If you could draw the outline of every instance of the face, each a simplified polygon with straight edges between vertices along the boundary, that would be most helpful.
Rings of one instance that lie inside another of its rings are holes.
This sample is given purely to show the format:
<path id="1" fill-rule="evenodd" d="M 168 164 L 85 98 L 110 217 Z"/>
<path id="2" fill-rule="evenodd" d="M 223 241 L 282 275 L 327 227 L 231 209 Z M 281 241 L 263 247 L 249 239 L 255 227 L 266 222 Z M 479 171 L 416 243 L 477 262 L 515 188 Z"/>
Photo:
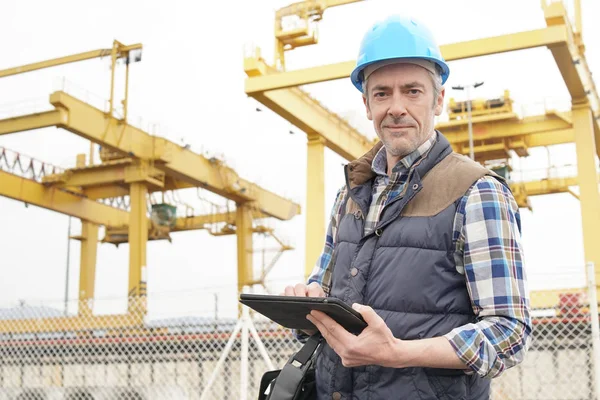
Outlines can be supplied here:
<path id="1" fill-rule="evenodd" d="M 378 69 L 369 76 L 364 99 L 368 119 L 372 121 L 377 134 L 386 148 L 388 156 L 398 160 L 417 149 L 427 139 L 434 129 L 434 117 L 440 115 L 443 107 L 444 89 L 435 97 L 435 93 L 431 74 L 422 67 L 411 64 L 391 64 Z"/>

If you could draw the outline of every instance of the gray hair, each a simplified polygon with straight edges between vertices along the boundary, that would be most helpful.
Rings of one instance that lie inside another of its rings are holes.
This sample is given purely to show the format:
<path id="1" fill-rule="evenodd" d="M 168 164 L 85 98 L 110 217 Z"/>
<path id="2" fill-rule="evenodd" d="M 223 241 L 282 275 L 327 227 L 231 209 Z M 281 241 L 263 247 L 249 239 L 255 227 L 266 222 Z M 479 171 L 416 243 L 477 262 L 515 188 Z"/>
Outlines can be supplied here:
<path id="1" fill-rule="evenodd" d="M 433 99 L 434 98 L 433 106 L 437 105 L 437 98 L 440 93 L 443 89 L 442 80 L 442 71 L 441 67 L 437 64 L 435 64 L 435 74 L 428 70 L 427 70 L 431 79 L 432 84 L 434 93 Z M 368 105 L 369 99 L 367 92 L 367 80 L 363 80 L 361 84 L 362 88 L 363 97 L 365 97 Z"/>
<path id="2" fill-rule="evenodd" d="M 442 80 L 442 71 L 441 67 L 437 64 L 435 64 L 435 74 L 434 74 L 430 72 L 430 76 L 432 80 L 432 84 L 434 89 L 434 106 L 435 106 L 437 102 L 437 98 L 443 89 Z"/>

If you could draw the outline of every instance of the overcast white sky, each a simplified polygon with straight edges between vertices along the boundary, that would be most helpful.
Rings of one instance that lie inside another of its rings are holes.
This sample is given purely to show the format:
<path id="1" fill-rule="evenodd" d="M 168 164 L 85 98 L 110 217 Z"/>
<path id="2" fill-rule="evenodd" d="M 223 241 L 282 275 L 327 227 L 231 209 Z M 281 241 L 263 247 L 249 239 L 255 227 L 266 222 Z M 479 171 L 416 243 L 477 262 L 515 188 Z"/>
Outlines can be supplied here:
<path id="1" fill-rule="evenodd" d="M 131 66 L 129 103 L 132 123 L 157 124 L 156 132 L 176 142 L 190 144 L 194 151 L 221 155 L 238 173 L 270 190 L 298 201 L 304 207 L 306 187 L 306 135 L 270 111 L 255 113 L 256 102 L 244 95 L 243 51 L 249 43 L 260 46 L 267 61 L 273 60 L 273 12 L 289 1 L 172 2 L 152 1 L 110 1 L 98 2 L 26 0 L 3 2 L 3 22 L 0 26 L 0 69 L 111 46 L 114 38 L 126 44 L 141 42 L 144 46 L 142 62 Z M 288 70 L 354 59 L 362 33 L 373 21 L 394 11 L 410 14 L 429 24 L 440 44 L 444 44 L 545 27 L 540 0 L 480 1 L 433 1 L 371 0 L 327 10 L 320 26 L 320 45 L 295 50 L 287 55 Z M 173 234 L 174 242 L 149 242 L 147 255 L 151 312 L 158 316 L 210 313 L 214 306 L 213 293 L 220 293 L 220 314 L 235 310 L 236 258 L 235 237 L 213 237 L 203 231 Z M 32 304 L 64 298 L 68 217 L 0 197 L 0 305 L 12 306 L 21 298 Z M 582 283 L 584 260 L 579 202 L 569 194 L 532 198 L 533 212 L 522 210 L 525 258 L 532 289 Z M 486 82 L 476 93 L 478 97 L 499 97 L 509 88 L 517 111 L 543 112 L 542 103 L 569 105 L 569 95 L 551 55 L 547 49 L 536 49 L 449 63 L 451 72 L 447 87 L 482 80 Z M 27 110 L 49 108 L 49 93 L 60 88 L 63 76 L 73 94 L 95 101 L 109 98 L 109 59 L 98 59 L 0 79 L 0 119 Z M 70 133 L 52 128 L 0 137 L 1 146 L 65 167 L 74 166 L 75 154 L 87 152 L 90 144 Z M 347 79 L 307 87 L 326 107 L 349 118 L 366 136 L 375 136 L 365 116 L 360 96 Z M 99 245 L 97 269 L 97 298 L 121 299 L 127 292 L 128 248 Z M 297 247 L 282 256 L 271 276 L 273 291 L 301 278 L 304 264 L 304 214 L 288 222 L 272 224 Z M 584 26 L 588 63 L 597 76 L 600 71 L 600 29 L 592 17 L 600 14 L 598 1 L 583 0 Z M 532 157 L 514 162 L 515 169 L 547 168 L 549 155 L 554 165 L 575 164 L 573 145 L 531 150 Z M 341 157 L 326 151 L 326 208 L 330 208 L 336 191 L 343 182 Z M 77 298 L 79 243 L 71 242 L 70 298 Z M 272 241 L 263 242 L 255 235 L 257 249 L 275 246 Z M 447 90 L 447 97 L 461 98 L 464 93 Z M 197 192 L 184 193 L 184 199 L 193 202 Z M 78 233 L 79 225 L 74 219 L 73 233 Z"/>

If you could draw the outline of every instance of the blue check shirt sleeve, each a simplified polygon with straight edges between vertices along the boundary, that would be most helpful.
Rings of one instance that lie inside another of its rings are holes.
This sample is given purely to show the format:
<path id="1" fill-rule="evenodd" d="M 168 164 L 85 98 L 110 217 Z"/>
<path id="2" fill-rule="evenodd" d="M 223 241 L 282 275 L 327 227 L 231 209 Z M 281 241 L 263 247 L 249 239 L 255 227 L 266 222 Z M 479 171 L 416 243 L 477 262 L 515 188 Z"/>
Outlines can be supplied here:
<path id="1" fill-rule="evenodd" d="M 323 282 L 325 274 L 332 259 L 333 252 L 335 245 L 335 239 L 339 222 L 339 217 L 341 208 L 344 204 L 345 188 L 340 188 L 337 193 L 335 201 L 330 214 L 330 221 L 327 228 L 325 239 L 324 248 L 307 280 L 307 284 L 315 282 L 322 286 L 330 284 Z M 302 332 L 296 330 L 292 330 L 295 338 L 304 343 L 308 337 L 308 336 Z M 325 293 L 329 293 L 327 289 Z"/>
<path id="2" fill-rule="evenodd" d="M 330 282 L 324 282 L 325 273 L 332 259 L 336 236 L 339 223 L 339 215 L 344 202 L 346 192 L 345 187 L 338 190 L 335 201 L 330 213 L 330 221 L 326 233 L 324 246 L 323 250 L 314 267 L 308 279 L 307 285 L 308 284 L 315 282 L 322 286 L 328 286 Z M 324 292 L 328 293 L 327 287 Z"/>
<path id="3" fill-rule="evenodd" d="M 458 271 L 464 274 L 476 321 L 457 328 L 445 335 L 461 360 L 474 372 L 481 376 L 493 378 L 499 376 L 506 370 L 522 361 L 531 339 L 532 323 L 530 313 L 530 302 L 522 256 L 520 216 L 518 206 L 509 189 L 493 177 L 484 177 L 478 181 L 459 203 L 455 222 L 456 262 Z"/>

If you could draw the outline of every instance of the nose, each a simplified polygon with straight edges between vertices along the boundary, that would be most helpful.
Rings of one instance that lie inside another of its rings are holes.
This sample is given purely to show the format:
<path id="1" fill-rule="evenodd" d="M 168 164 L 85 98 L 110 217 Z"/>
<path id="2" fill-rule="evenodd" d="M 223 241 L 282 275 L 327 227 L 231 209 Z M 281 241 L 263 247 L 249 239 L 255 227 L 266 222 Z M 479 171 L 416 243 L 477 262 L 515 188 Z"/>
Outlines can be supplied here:
<path id="1" fill-rule="evenodd" d="M 392 97 L 390 105 L 388 111 L 388 115 L 396 119 L 406 115 L 407 112 L 404 100 L 399 93 L 395 93 Z"/>

